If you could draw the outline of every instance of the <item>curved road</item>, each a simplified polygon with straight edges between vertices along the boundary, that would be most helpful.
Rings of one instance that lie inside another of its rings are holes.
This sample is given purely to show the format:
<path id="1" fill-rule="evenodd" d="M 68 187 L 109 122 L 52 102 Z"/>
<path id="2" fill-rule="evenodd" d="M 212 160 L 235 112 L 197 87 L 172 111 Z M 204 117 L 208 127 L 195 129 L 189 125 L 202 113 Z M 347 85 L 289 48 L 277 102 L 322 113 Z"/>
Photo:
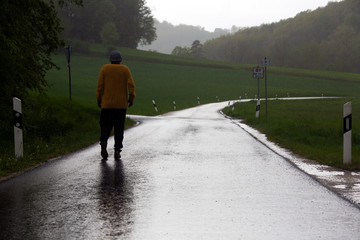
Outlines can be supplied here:
<path id="1" fill-rule="evenodd" d="M 266 239 L 360 239 L 360 209 L 339 197 L 253 138 L 241 128 L 217 112 L 228 103 L 216 103 L 176 112 L 157 117 L 132 117 L 142 121 L 140 125 L 125 132 L 124 150 L 121 161 L 116 161 L 111 158 L 106 162 L 102 162 L 99 155 L 99 145 L 95 145 L 75 153 L 60 158 L 23 175 L 0 184 L 0 239 Z M 114 153 L 110 150 L 110 157 Z"/>

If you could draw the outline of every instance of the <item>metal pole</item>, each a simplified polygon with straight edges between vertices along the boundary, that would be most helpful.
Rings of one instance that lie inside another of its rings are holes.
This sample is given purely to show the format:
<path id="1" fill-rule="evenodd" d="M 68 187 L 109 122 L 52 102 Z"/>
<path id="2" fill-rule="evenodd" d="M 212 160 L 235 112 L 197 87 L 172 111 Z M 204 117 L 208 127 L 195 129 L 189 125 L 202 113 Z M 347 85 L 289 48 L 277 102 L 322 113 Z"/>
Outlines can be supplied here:
<path id="1" fill-rule="evenodd" d="M 71 55 L 71 47 L 69 44 L 66 48 L 65 46 L 65 54 L 67 59 L 69 71 L 69 97 L 70 101 L 72 99 L 71 94 L 71 65 L 70 61 Z"/>
<path id="2" fill-rule="evenodd" d="M 263 66 L 265 69 L 265 92 L 266 108 L 265 106 L 266 110 L 266 118 L 268 117 L 267 102 L 268 98 L 267 100 L 267 68 L 269 65 L 269 61 L 266 56 L 263 61 Z"/>
<path id="3" fill-rule="evenodd" d="M 268 117 L 267 101 L 268 100 L 267 97 L 267 68 L 265 65 L 265 91 L 266 105 L 266 117 Z"/>
<path id="4" fill-rule="evenodd" d="M 69 71 L 69 96 L 70 102 L 72 100 L 71 91 L 71 66 L 70 61 L 68 65 Z"/>
<path id="5" fill-rule="evenodd" d="M 258 95 L 258 100 L 260 100 L 260 89 L 259 91 L 260 87 L 260 82 L 259 78 L 257 78 L 258 86 L 258 92 L 257 97 Z"/>

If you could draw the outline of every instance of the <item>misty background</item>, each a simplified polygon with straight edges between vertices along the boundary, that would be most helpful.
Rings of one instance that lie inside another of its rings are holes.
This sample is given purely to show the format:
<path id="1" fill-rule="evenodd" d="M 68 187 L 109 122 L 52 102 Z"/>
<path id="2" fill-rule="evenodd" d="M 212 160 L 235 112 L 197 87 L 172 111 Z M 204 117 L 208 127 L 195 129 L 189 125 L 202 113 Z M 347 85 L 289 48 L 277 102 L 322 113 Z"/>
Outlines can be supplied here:
<path id="1" fill-rule="evenodd" d="M 192 57 L 239 63 L 258 64 L 266 56 L 270 58 L 273 66 L 301 68 L 348 72 L 360 72 L 360 0 L 344 0 L 340 2 L 330 2 L 324 7 L 320 7 L 312 11 L 310 10 L 298 13 L 295 17 L 286 19 L 275 23 L 265 24 L 255 27 L 249 27 L 243 28 L 235 26 L 231 29 L 217 29 L 212 33 L 199 26 L 179 25 L 175 26 L 167 22 L 160 22 L 155 20 L 157 39 L 147 46 L 139 46 L 139 49 L 156 51 L 186 57 Z"/>
<path id="2" fill-rule="evenodd" d="M 196 39 L 202 43 L 212 39 L 217 38 L 223 35 L 231 34 L 236 32 L 241 28 L 234 25 L 231 29 L 227 29 L 217 28 L 212 32 L 205 30 L 205 28 L 200 26 L 187 25 L 185 24 L 174 25 L 166 21 L 159 22 L 156 18 L 154 25 L 156 29 L 157 39 L 149 45 L 138 46 L 138 49 L 143 50 L 147 50 L 154 51 L 167 54 L 171 54 L 171 53 L 177 45 L 182 47 L 186 46 L 190 46 Z"/>

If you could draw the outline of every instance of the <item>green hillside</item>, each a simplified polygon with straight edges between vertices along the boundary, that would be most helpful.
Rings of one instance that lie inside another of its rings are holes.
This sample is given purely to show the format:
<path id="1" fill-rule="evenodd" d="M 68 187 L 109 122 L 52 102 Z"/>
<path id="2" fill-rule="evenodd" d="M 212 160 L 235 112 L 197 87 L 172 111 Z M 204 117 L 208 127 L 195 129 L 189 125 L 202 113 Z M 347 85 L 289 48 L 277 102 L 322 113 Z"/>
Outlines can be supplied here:
<path id="1" fill-rule="evenodd" d="M 203 47 L 204 56 L 209 59 L 214 59 L 244 63 L 260 63 L 261 59 L 266 56 L 270 58 L 272 62 L 275 66 L 330 70 L 352 72 L 360 72 L 360 31 L 360 1 L 356 0 L 344 0 L 337 2 L 331 2 L 325 7 L 319 8 L 313 11 L 305 11 L 298 14 L 293 18 L 286 19 L 276 23 L 266 24 L 256 27 L 243 29 L 232 35 L 226 35 L 206 42 Z"/>
<path id="2" fill-rule="evenodd" d="M 252 66 L 239 64 L 182 58 L 164 54 L 128 49 L 120 49 L 123 55 L 123 64 L 130 66 L 136 85 L 136 98 L 134 106 L 128 111 L 133 114 L 155 115 L 152 103 L 153 98 L 157 103 L 161 114 L 170 111 L 174 108 L 172 102 L 176 101 L 178 110 L 196 105 L 198 96 L 202 104 L 216 101 L 217 97 L 221 100 L 231 100 L 248 97 L 253 98 L 257 92 L 257 81 L 252 78 Z M 268 67 L 268 97 L 303 96 L 359 96 L 360 90 L 360 74 L 307 70 L 273 67 Z M 99 71 L 102 65 L 108 63 L 108 58 L 105 50 L 100 49 L 92 55 L 76 55 L 72 57 L 72 98 L 89 106 L 96 106 L 95 93 L 97 79 Z M 60 66 L 61 70 L 51 70 L 46 77 L 52 86 L 49 90 L 50 95 L 67 98 L 68 94 L 68 72 L 64 55 L 60 54 L 54 57 L 55 62 Z M 261 96 L 264 96 L 264 80 L 261 80 Z"/>

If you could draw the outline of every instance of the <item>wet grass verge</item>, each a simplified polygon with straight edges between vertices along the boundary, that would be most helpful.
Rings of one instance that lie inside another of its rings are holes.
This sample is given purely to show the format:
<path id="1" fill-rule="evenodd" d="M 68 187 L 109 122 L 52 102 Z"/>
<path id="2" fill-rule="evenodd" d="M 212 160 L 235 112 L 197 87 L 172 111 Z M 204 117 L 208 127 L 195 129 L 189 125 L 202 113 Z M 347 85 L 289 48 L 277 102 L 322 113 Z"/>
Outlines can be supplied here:
<path id="1" fill-rule="evenodd" d="M 261 101 L 261 113 L 259 119 L 255 118 L 256 101 L 237 103 L 236 102 L 234 112 L 230 106 L 223 110 L 224 114 L 236 118 L 243 119 L 244 123 L 256 129 L 265 134 L 269 140 L 274 142 L 300 156 L 317 161 L 320 163 L 339 168 L 354 170 L 360 170 L 360 116 L 356 113 L 360 112 L 360 98 L 354 98 L 352 99 L 330 99 L 308 100 L 280 100 L 268 101 L 268 116 L 266 119 L 265 108 L 265 101 Z M 352 164 L 348 165 L 343 165 L 343 104 L 349 101 L 352 102 L 353 113 L 352 126 Z"/>
<path id="2" fill-rule="evenodd" d="M 15 159 L 14 154 L 14 147 L 12 119 L 3 120 L 2 123 L 8 122 L 8 128 L 1 128 L 0 151 L 0 178 L 35 166 L 47 161 L 52 158 L 76 151 L 95 143 L 98 141 L 100 131 L 99 122 L 100 110 L 96 107 L 92 108 L 83 104 L 63 98 L 58 98 L 43 96 L 32 96 L 23 102 L 23 126 L 24 158 Z M 131 126 L 135 123 L 127 118 L 126 123 L 126 128 Z"/>

